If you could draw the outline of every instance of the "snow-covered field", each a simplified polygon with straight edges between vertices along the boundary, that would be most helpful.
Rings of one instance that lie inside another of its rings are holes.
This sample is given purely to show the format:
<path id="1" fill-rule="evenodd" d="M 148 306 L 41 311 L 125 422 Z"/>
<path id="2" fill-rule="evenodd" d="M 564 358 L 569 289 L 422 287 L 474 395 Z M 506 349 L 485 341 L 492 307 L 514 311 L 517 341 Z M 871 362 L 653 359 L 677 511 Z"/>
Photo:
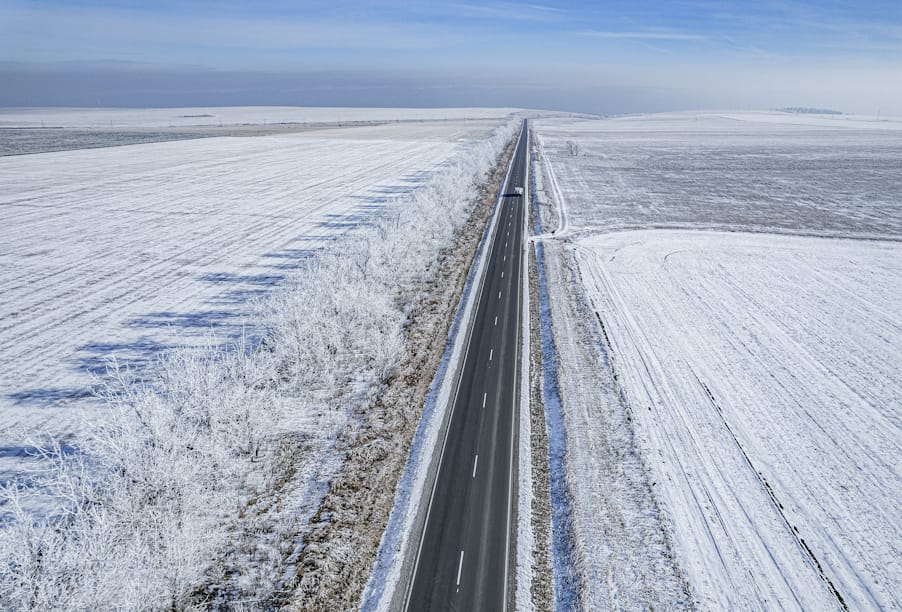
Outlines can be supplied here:
<path id="1" fill-rule="evenodd" d="M 702 609 L 893 609 L 902 605 L 902 506 L 902 423 L 900 417 L 902 354 L 902 180 L 895 168 L 902 166 L 902 133 L 896 123 L 769 113 L 667 114 L 600 121 L 538 120 L 540 185 L 556 346 L 561 358 L 561 387 L 568 441 L 567 474 L 582 600 L 588 605 L 680 605 L 679 575 Z"/>
<path id="2" fill-rule="evenodd" d="M 314 252 L 327 247 L 337 235 L 371 221 L 387 201 L 427 182 L 431 174 L 467 143 L 486 135 L 497 122 L 460 123 L 408 124 L 273 137 L 207 139 L 0 158 L 0 205 L 4 222 L 0 228 L 0 322 L 0 419 L 6 427 L 45 427 L 58 434 L 72 430 L 79 417 L 77 409 L 90 403 L 91 372 L 102 372 L 111 356 L 138 366 L 172 345 L 206 343 L 212 330 L 223 340 L 239 336 L 255 296 L 265 293 Z"/>
<path id="3" fill-rule="evenodd" d="M 167 109 L 75 108 L 0 109 L 0 156 L 168 141 L 218 136 L 255 136 L 292 133 L 329 128 L 346 130 L 351 127 L 417 122 L 431 122 L 440 130 L 443 123 L 452 122 L 461 125 L 471 122 L 502 120 L 514 111 L 510 109 L 459 108 L 449 109 L 315 108 L 293 107 L 218 107 L 214 108 L 171 108 Z M 408 132 L 406 137 L 396 131 L 382 132 L 387 139 L 427 137 L 421 132 Z M 450 136 L 445 132 L 437 138 L 446 139 Z M 350 138 L 359 138 L 358 133 L 352 133 Z"/>
<path id="4" fill-rule="evenodd" d="M 576 256 L 588 294 L 606 329 L 614 363 L 658 486 L 656 491 L 672 514 L 677 555 L 705 608 L 739 608 L 754 602 L 787 608 L 824 609 L 837 607 L 828 580 L 851 609 L 891 609 L 902 605 L 902 498 L 902 415 L 899 410 L 902 397 L 902 243 L 750 234 L 652 230 L 608 234 L 580 241 Z"/>
<path id="5" fill-rule="evenodd" d="M 417 122 L 272 136 L 217 138 L 0 158 L 0 210 L 4 211 L 0 348 L 4 371 L 3 477 L 0 482 L 0 608 L 134 609 L 196 606 L 199 602 L 269 608 L 291 600 L 308 523 L 341 460 L 338 438 L 366 425 L 367 411 L 402 355 L 405 321 L 437 274 L 440 254 L 466 222 L 482 184 L 517 127 L 516 118 Z M 37 441 L 48 455 L 16 475 L 28 433 L 42 429 L 63 438 L 63 445 Z M 92 405 L 90 372 L 108 382 L 102 402 Z M 108 358 L 117 356 L 132 372 L 104 372 Z M 76 431 L 79 412 L 91 420 L 84 431 Z"/>
<path id="6" fill-rule="evenodd" d="M 0 127 L 19 127 L 110 128 L 119 129 L 239 125 L 247 124 L 256 125 L 287 123 L 311 123 L 446 120 L 454 121 L 479 119 L 502 120 L 516 110 L 499 108 L 452 108 L 420 109 L 392 108 L 335 108 L 263 106 L 259 107 L 167 108 L 143 109 L 111 108 L 42 108 L 0 109 Z"/>
<path id="7" fill-rule="evenodd" d="M 800 233 L 858 235 L 902 234 L 902 172 L 902 121 L 871 121 L 847 117 L 806 116 L 781 113 L 731 113 L 709 114 L 678 113 L 591 121 L 537 120 L 542 147 L 553 172 L 566 215 L 567 230 L 578 231 L 654 227 L 705 227 Z"/>

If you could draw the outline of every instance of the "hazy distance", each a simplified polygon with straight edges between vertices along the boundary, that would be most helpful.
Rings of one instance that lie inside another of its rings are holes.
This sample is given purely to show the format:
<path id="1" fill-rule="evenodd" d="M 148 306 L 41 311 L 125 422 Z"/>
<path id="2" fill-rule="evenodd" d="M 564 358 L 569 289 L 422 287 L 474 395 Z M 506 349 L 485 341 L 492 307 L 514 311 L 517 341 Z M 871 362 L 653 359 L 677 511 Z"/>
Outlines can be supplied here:
<path id="1" fill-rule="evenodd" d="M 702 108 L 766 108 L 812 106 L 866 114 L 902 114 L 902 4 L 879 0 L 850 4 L 821 0 L 811 2 L 679 1 L 624 2 L 478 3 L 311 1 L 298 6 L 279 0 L 242 4 L 215 1 L 157 2 L 150 6 L 106 0 L 42 1 L 0 3 L 0 106 L 187 106 L 220 105 L 431 106 L 518 106 L 600 114 Z"/>

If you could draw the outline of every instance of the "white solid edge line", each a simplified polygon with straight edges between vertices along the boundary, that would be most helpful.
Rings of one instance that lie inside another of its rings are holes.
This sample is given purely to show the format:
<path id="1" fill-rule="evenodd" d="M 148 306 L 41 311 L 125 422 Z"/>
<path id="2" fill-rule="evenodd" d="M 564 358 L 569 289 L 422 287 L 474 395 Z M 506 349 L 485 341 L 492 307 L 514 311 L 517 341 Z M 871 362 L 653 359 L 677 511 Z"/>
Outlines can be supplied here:
<path id="1" fill-rule="evenodd" d="M 514 459 L 515 444 L 512 436 L 510 447 L 507 511 L 507 521 L 505 551 L 504 592 L 502 612 L 506 612 L 508 608 L 507 594 L 509 578 L 508 574 L 510 555 L 511 512 L 512 506 Z M 519 255 L 517 265 L 518 276 L 522 279 L 523 273 L 523 248 L 518 250 Z M 515 352 L 515 364 L 521 357 L 519 340 Z M 514 392 L 512 418 L 516 416 L 517 396 Z M 520 318 L 522 308 L 517 308 L 517 314 L 516 329 L 520 329 Z M 528 186 L 528 163 L 524 172 L 524 183 Z M 528 218 L 524 211 L 523 227 L 526 228 Z M 527 152 L 528 150 L 528 130 L 524 130 L 524 136 L 527 140 Z M 518 285 L 518 294 L 522 297 L 522 291 L 523 287 Z M 516 431 L 512 426 L 511 432 Z"/>
<path id="2" fill-rule="evenodd" d="M 414 580 L 417 572 L 427 527 L 431 513 L 433 502 L 438 480 L 438 475 L 444 462 L 444 457 L 451 421 L 454 415 L 454 409 L 460 389 L 460 380 L 458 378 L 454 395 L 451 399 L 451 404 L 448 422 L 443 439 L 436 474 L 430 496 L 425 519 L 419 541 L 410 580 L 405 591 L 403 606 L 404 610 L 408 608 L 410 596 L 412 592 Z M 478 283 L 479 291 L 475 294 L 474 309 L 471 321 L 475 321 L 478 316 L 488 264 L 491 258 L 492 248 L 488 248 L 483 256 L 484 269 Z M 460 369 L 464 367 L 472 340 L 471 332 L 461 355 Z M 508 185 L 513 164 L 513 158 L 508 168 L 502 186 L 502 194 Z M 496 215 L 500 216 L 502 195 L 496 201 Z M 517 145 L 524 135 L 522 130 Z M 505 574 L 505 589 L 507 578 Z"/>
<path id="3" fill-rule="evenodd" d="M 522 288 L 522 299 L 519 314 L 520 329 L 519 333 L 521 338 L 519 367 L 520 377 L 518 421 L 516 426 L 518 434 L 516 463 L 518 472 L 518 498 L 513 498 L 512 502 L 516 510 L 516 529 L 517 536 L 512 546 L 516 562 L 513 571 L 516 578 L 516 584 L 512 606 L 515 611 L 519 605 L 526 607 L 531 599 L 530 586 L 537 573 L 529 550 L 521 546 L 521 536 L 528 541 L 531 530 L 527 527 L 523 533 L 521 528 L 532 523 L 533 517 L 529 502 L 524 498 L 523 491 L 531 491 L 531 479 L 530 470 L 532 453 L 530 439 L 530 359 L 530 320 L 529 257 L 532 247 L 529 222 L 531 203 L 529 184 L 529 176 L 531 172 L 531 142 L 529 142 L 526 163 L 524 205 L 524 217 L 521 229 L 524 239 L 521 245 L 523 261 L 519 282 Z M 531 539 L 536 541 L 534 532 Z M 521 577 L 526 585 L 521 585 Z"/>

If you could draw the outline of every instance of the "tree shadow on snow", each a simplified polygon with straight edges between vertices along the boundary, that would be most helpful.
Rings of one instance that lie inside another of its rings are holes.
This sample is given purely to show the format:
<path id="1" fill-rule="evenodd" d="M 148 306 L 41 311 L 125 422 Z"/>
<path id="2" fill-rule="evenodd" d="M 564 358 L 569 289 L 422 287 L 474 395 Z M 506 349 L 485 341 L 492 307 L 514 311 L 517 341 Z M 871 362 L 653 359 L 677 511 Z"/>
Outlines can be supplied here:
<path id="1" fill-rule="evenodd" d="M 234 346 L 239 339 L 249 338 L 253 344 L 253 332 L 246 325 L 252 323 L 254 303 L 264 298 L 319 254 L 330 249 L 332 244 L 347 232 L 375 226 L 386 213 L 388 204 L 429 181 L 434 171 L 420 171 L 402 177 L 397 185 L 380 186 L 368 190 L 368 194 L 346 196 L 361 202 L 344 213 L 327 213 L 321 216 L 314 230 L 297 236 L 283 249 L 263 254 L 253 267 L 264 272 L 250 273 L 216 271 L 204 273 L 197 277 L 198 282 L 217 286 L 214 296 L 183 310 L 150 311 L 126 321 L 125 327 L 141 335 L 122 341 L 96 341 L 80 345 L 69 363 L 72 369 L 102 380 L 106 376 L 113 359 L 121 366 L 127 367 L 136 380 L 148 380 L 164 353 L 181 346 L 209 346 L 212 338 L 215 345 Z M 19 390 L 5 396 L 16 404 L 48 408 L 76 405 L 96 395 L 96 385 L 87 384 L 81 387 L 48 387 Z"/>
<path id="2" fill-rule="evenodd" d="M 26 405 L 39 407 L 52 405 L 60 407 L 75 401 L 89 398 L 95 395 L 93 387 L 46 387 L 23 390 L 7 394 L 7 398 L 20 405 Z"/>

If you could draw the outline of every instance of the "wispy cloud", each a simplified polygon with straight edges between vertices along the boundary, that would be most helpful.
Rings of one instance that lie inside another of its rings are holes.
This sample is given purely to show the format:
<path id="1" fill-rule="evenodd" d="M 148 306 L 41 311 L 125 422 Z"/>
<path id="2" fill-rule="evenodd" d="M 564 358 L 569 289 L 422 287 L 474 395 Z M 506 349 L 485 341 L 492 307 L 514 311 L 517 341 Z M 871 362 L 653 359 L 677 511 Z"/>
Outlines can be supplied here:
<path id="1" fill-rule="evenodd" d="M 674 32 L 644 31 L 606 31 L 590 30 L 578 32 L 578 35 L 587 37 L 611 39 L 627 39 L 650 40 L 705 40 L 709 38 L 703 35 L 697 34 Z"/>
<path id="2" fill-rule="evenodd" d="M 561 8 L 543 5 L 533 4 L 525 4 L 524 7 L 535 10 L 556 13 L 566 13 L 567 11 Z"/>
<path id="3" fill-rule="evenodd" d="M 457 39 L 448 38 L 449 30 L 436 24 L 412 26 L 392 20 L 350 22 L 327 18 L 311 19 L 283 19 L 260 15 L 250 18 L 211 14 L 185 16 L 162 13 L 150 14 L 128 9 L 56 9 L 25 8 L 17 10 L 0 10 L 0 54 L 12 59 L 55 59 L 69 58 L 74 51 L 83 54 L 78 59 L 118 58 L 132 53 L 153 59 L 168 58 L 180 52 L 191 59 L 192 54 L 206 54 L 211 50 L 220 52 L 225 56 L 237 50 L 246 50 L 255 56 L 280 51 L 301 51 L 311 49 L 334 49 L 358 53 L 368 50 L 396 52 L 429 50 Z"/>
<path id="4" fill-rule="evenodd" d="M 521 4 L 509 2 L 499 2 L 497 3 L 482 3 L 478 4 L 466 3 L 454 4 L 449 7 L 456 16 L 483 19 L 513 21 L 542 21 L 552 18 L 556 18 L 568 14 L 565 9 L 539 4 Z"/>

